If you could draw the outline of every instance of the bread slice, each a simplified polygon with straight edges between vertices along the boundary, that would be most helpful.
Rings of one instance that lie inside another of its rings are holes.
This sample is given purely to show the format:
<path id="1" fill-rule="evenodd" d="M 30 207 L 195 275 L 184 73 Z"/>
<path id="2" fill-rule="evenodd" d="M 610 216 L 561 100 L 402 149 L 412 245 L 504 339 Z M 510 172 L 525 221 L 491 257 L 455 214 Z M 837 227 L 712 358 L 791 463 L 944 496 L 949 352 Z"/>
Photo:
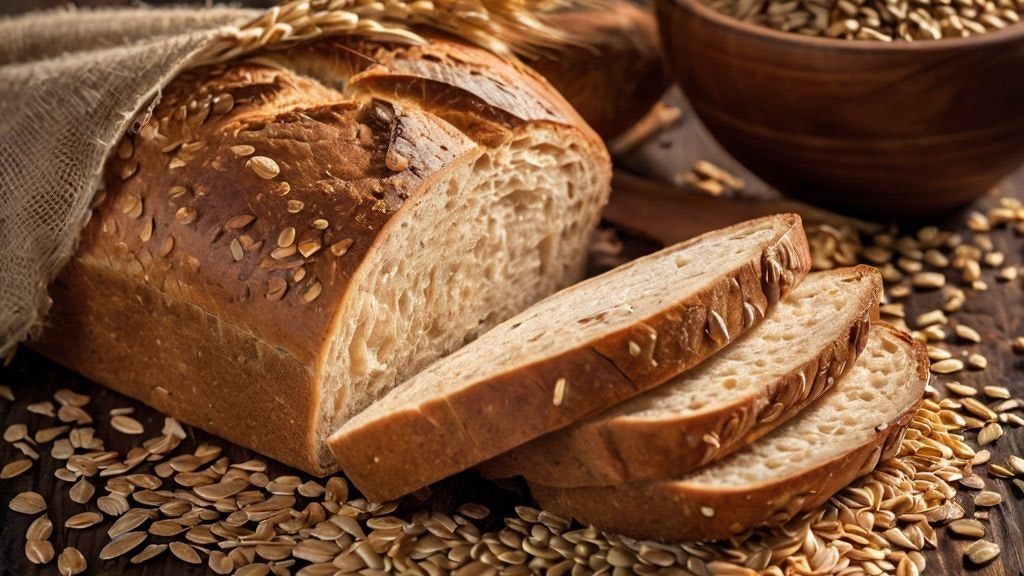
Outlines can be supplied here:
<path id="1" fill-rule="evenodd" d="M 483 473 L 494 478 L 521 475 L 538 484 L 561 487 L 598 486 L 682 476 L 753 441 L 781 424 L 823 393 L 856 359 L 866 342 L 870 319 L 876 316 L 882 285 L 880 274 L 872 267 L 862 266 L 811 274 L 758 326 L 705 363 L 652 390 L 580 422 L 534 440 L 480 466 Z"/>
<path id="2" fill-rule="evenodd" d="M 553 295 L 482 335 L 479 339 L 428 367 L 340 427 L 327 441 L 350 480 L 372 500 L 390 499 L 416 490 L 661 383 L 704 360 L 751 326 L 804 276 L 810 265 L 806 241 L 799 216 L 787 214 L 746 222 L 708 234 L 632 262 Z"/>
<path id="3" fill-rule="evenodd" d="M 800 512 L 820 505 L 854 479 L 871 471 L 879 461 L 895 454 L 905 428 L 919 407 L 928 377 L 928 362 L 924 346 L 888 325 L 874 325 L 870 331 L 866 349 L 838 384 L 794 419 L 748 447 L 683 479 L 626 484 L 610 487 L 556 488 L 530 483 L 531 492 L 544 509 L 573 518 L 603 530 L 628 534 L 632 537 L 671 541 L 720 539 L 733 536 L 755 526 L 782 524 Z"/>

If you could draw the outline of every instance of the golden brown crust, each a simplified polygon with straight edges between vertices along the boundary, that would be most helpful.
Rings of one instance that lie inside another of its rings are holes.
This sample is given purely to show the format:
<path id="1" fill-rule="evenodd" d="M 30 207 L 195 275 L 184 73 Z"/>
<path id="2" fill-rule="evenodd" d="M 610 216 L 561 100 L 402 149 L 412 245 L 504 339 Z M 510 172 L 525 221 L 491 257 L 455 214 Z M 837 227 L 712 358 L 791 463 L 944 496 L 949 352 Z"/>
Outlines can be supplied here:
<path id="1" fill-rule="evenodd" d="M 614 0 L 595 7 L 550 14 L 545 19 L 552 26 L 583 39 L 585 46 L 568 46 L 527 61 L 559 91 L 602 138 L 611 139 L 619 135 L 642 118 L 660 98 L 669 86 L 660 51 L 656 21 L 650 10 L 640 8 L 626 0 Z"/>
<path id="2" fill-rule="evenodd" d="M 307 471 L 323 474 L 335 468 L 321 459 L 314 432 L 320 409 L 320 390 L 334 326 L 354 275 L 403 205 L 454 168 L 479 158 L 484 147 L 536 126 L 539 118 L 502 102 L 485 102 L 475 123 L 456 127 L 438 114 L 486 85 L 499 84 L 518 101 L 534 100 L 554 112 L 538 121 L 564 127 L 598 164 L 608 163 L 603 144 L 547 84 L 514 65 L 475 48 L 438 38 L 410 60 L 430 54 L 453 55 L 439 63 L 427 88 L 387 99 L 373 88 L 390 74 L 379 67 L 370 74 L 356 50 L 371 51 L 382 61 L 403 59 L 409 50 L 354 41 L 348 48 L 333 40 L 309 48 L 326 54 L 342 52 L 321 70 L 341 91 L 289 69 L 287 53 L 252 62 L 187 73 L 166 87 L 149 123 L 136 135 L 127 137 L 107 163 L 105 184 L 77 253 L 58 280 L 51 326 L 36 347 L 88 377 L 142 400 L 189 423 Z M 478 81 L 445 84 L 444 69 L 454 78 L 470 67 Z M 411 69 L 400 76 L 411 83 L 422 70 Z M 504 115 L 519 118 L 515 123 L 498 122 Z"/>
<path id="3" fill-rule="evenodd" d="M 855 479 L 870 472 L 882 458 L 893 455 L 907 426 L 919 407 L 928 375 L 928 363 L 925 347 L 905 333 L 887 326 L 883 327 L 903 342 L 914 357 L 918 376 L 918 399 L 906 408 L 870 441 L 839 457 L 816 466 L 798 475 L 778 479 L 751 487 L 732 490 L 680 481 L 652 481 L 609 487 L 556 488 L 530 484 L 531 493 L 544 509 L 611 532 L 626 534 L 631 537 L 669 541 L 722 539 L 737 535 L 752 527 L 783 524 L 800 512 L 817 507 Z"/>
<path id="4" fill-rule="evenodd" d="M 703 465 L 721 458 L 761 437 L 796 414 L 828 389 L 854 362 L 866 343 L 870 320 L 876 316 L 881 290 L 881 276 L 870 266 L 859 266 L 852 270 L 831 272 L 848 275 L 850 281 L 866 281 L 868 290 L 858 295 L 850 307 L 861 312 L 851 316 L 832 341 L 823 341 L 816 355 L 806 364 L 796 367 L 777 380 L 713 411 L 703 411 L 698 414 L 683 412 L 653 420 L 616 412 L 605 418 L 600 414 L 555 433 L 544 436 L 485 463 L 479 468 L 487 477 L 523 476 L 532 482 L 551 487 L 603 486 L 663 478 L 681 477 Z M 703 440 L 710 436 L 717 440 L 717 445 Z"/>
<path id="5" fill-rule="evenodd" d="M 709 334 L 709 310 L 720 310 L 728 334 L 735 337 L 753 325 L 743 315 L 744 301 L 763 311 L 774 304 L 809 271 L 810 261 L 806 240 L 798 215 L 781 215 L 778 236 L 763 243 L 761 257 L 745 263 L 712 282 L 709 287 L 678 302 L 668 301 L 660 312 L 581 347 L 535 361 L 526 361 L 515 369 L 492 375 L 452 393 L 442 392 L 413 406 L 357 425 L 345 426 L 327 440 L 350 480 L 370 499 L 381 501 L 401 496 L 486 460 L 502 452 L 571 423 L 658 384 L 705 359 L 730 340 Z M 552 402 L 559 380 L 565 380 L 560 402 Z M 631 354 L 629 342 L 642 342 L 640 355 Z M 643 266 L 642 259 L 615 272 L 628 275 L 630 266 Z M 745 230 L 756 229 L 756 224 L 745 223 L 733 228 Z M 699 237 L 683 245 L 703 241 Z"/>

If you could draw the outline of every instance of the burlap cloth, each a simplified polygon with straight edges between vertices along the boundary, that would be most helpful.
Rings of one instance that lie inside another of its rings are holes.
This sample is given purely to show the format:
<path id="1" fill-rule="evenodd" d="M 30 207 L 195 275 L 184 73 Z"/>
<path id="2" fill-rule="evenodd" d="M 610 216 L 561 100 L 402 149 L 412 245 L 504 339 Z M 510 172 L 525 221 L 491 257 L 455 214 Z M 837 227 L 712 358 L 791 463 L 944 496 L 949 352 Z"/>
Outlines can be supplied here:
<path id="1" fill-rule="evenodd" d="M 531 0 L 459 0 L 446 7 L 443 2 L 336 0 L 313 0 L 309 2 L 295 1 L 268 11 L 224 8 L 114 9 L 91 11 L 56 11 L 0 20 L 0 357 L 9 356 L 18 344 L 41 329 L 50 303 L 46 288 L 73 252 L 80 232 L 88 220 L 91 199 L 98 185 L 106 156 L 127 130 L 137 129 L 157 100 L 161 89 L 185 67 L 231 59 L 256 50 L 331 35 L 355 33 L 391 41 L 418 42 L 418 36 L 406 31 L 409 24 L 426 25 L 457 33 L 497 51 L 504 51 L 503 35 L 510 45 L 528 45 L 527 36 L 551 40 L 552 32 L 531 19 Z"/>

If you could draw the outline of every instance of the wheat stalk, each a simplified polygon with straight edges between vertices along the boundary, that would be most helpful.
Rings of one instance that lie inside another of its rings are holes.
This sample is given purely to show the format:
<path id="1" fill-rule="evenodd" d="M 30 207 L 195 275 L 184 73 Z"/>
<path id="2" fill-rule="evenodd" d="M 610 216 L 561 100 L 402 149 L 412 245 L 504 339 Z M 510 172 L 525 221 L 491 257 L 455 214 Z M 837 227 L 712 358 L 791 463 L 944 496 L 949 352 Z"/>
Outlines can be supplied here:
<path id="1" fill-rule="evenodd" d="M 581 0 L 292 0 L 268 10 L 258 18 L 238 28 L 229 28 L 196 57 L 195 66 L 226 62 L 259 50 L 285 48 L 301 42 L 336 36 L 362 36 L 376 41 L 413 45 L 426 43 L 425 39 L 413 30 L 419 27 L 447 32 L 498 54 L 509 55 L 515 53 L 531 55 L 542 49 L 581 41 L 544 23 L 540 15 L 547 12 L 578 7 Z"/>

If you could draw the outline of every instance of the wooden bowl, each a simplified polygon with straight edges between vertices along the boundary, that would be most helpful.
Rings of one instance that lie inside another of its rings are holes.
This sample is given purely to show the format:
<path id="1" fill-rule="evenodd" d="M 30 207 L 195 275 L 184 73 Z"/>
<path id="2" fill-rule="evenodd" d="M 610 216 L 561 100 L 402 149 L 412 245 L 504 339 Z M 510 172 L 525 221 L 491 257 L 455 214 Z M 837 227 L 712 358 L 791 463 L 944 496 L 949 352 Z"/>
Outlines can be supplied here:
<path id="1" fill-rule="evenodd" d="M 982 194 L 1024 162 L 1024 24 L 973 38 L 891 43 L 807 37 L 742 22 L 711 9 L 698 0 L 656 0 L 663 48 L 673 73 L 702 121 L 726 150 L 762 178 L 785 193 L 837 209 L 879 217 L 932 214 L 952 209 Z"/>

